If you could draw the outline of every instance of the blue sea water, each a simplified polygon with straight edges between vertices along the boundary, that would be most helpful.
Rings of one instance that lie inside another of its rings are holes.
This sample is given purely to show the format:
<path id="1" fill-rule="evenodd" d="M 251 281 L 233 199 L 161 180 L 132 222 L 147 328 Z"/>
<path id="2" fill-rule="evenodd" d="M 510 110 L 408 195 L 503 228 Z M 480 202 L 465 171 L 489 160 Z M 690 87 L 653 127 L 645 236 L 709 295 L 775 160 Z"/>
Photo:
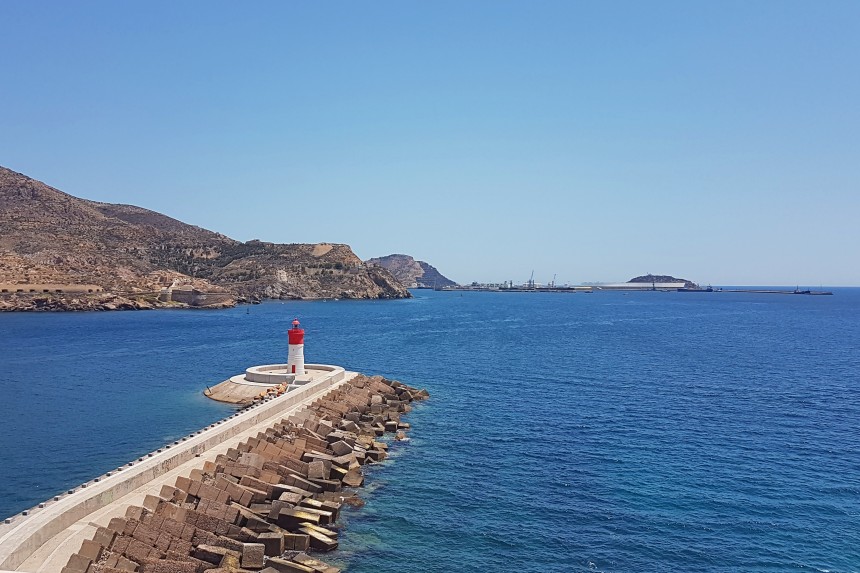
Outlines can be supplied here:
<path id="1" fill-rule="evenodd" d="M 0 315 L 0 515 L 10 515 L 231 413 L 230 408 L 202 398 L 202 389 L 252 365 L 285 359 L 288 322 L 297 315 L 305 325 L 307 361 L 339 364 L 367 373 L 378 373 L 429 389 L 433 397 L 410 412 L 410 441 L 392 444 L 392 458 L 370 469 L 363 508 L 345 512 L 340 552 L 323 557 L 358 573 L 395 569 L 409 572 L 728 571 L 860 572 L 860 289 L 836 289 L 833 297 L 721 293 L 617 293 L 571 294 L 414 292 L 415 300 L 379 302 L 274 302 L 231 310 Z"/>

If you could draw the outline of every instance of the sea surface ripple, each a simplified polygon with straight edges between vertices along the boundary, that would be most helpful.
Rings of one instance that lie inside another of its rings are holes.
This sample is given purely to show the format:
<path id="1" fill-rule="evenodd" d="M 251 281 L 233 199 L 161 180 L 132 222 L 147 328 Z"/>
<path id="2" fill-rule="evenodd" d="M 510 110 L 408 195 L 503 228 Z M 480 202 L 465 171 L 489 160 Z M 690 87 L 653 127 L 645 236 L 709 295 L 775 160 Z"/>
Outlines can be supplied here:
<path id="1" fill-rule="evenodd" d="M 714 293 L 600 293 L 588 294 L 470 293 L 415 291 L 415 300 L 382 302 L 274 302 L 229 310 L 0 315 L 0 515 L 10 515 L 225 416 L 231 409 L 204 399 L 200 390 L 252 365 L 284 360 L 288 323 L 297 315 L 307 329 L 306 356 L 309 362 L 333 363 L 367 373 L 379 373 L 430 389 L 432 397 L 409 414 L 410 440 L 392 445 L 392 458 L 370 469 L 363 509 L 345 511 L 341 549 L 332 560 L 356 573 L 395 569 L 406 571 L 616 572 L 679 571 L 693 572 L 860 571 L 860 289 L 837 289 L 834 297 Z"/>

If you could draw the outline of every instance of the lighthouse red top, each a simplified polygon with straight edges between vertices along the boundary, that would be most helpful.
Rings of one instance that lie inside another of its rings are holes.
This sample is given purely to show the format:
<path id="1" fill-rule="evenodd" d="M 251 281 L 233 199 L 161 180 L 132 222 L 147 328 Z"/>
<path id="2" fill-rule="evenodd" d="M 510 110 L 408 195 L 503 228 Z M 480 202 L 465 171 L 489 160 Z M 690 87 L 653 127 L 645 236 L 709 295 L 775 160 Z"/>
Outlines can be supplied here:
<path id="1" fill-rule="evenodd" d="M 289 345 L 303 345 L 304 330 L 300 328 L 300 324 L 297 318 L 292 323 L 292 328 L 288 332 Z"/>

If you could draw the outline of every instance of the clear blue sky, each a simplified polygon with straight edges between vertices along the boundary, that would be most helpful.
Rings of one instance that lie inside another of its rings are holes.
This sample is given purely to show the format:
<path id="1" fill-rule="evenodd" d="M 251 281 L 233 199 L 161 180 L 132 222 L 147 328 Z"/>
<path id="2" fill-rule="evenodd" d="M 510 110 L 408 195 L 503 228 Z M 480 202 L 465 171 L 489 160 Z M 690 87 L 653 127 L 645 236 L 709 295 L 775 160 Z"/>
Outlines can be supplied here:
<path id="1" fill-rule="evenodd" d="M 130 2 L 0 1 L 0 163 L 79 197 L 144 206 L 242 240 L 349 243 L 362 259 L 401 251 L 426 260 L 457 281 L 525 281 L 534 268 L 538 282 L 622 281 L 645 272 L 674 274 L 708 284 L 860 285 L 860 1 L 581 2 L 567 1 Z"/>

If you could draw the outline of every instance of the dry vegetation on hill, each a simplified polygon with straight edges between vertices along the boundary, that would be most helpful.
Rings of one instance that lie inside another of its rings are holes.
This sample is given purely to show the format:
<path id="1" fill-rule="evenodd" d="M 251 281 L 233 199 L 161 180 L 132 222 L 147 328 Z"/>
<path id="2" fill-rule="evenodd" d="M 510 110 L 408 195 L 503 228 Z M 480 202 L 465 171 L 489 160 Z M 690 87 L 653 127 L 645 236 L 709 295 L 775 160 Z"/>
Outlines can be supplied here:
<path id="1" fill-rule="evenodd" d="M 16 172 L 0 167 L 0 284 L 94 284 L 105 288 L 102 297 L 120 295 L 138 299 L 165 286 L 187 284 L 206 292 L 228 292 L 240 298 L 401 298 L 409 296 L 408 291 L 383 269 L 364 265 L 348 245 L 278 244 L 255 241 L 243 243 L 218 233 L 187 224 L 159 213 L 135 206 L 100 203 L 74 197 Z M 7 294 L 0 302 L 0 308 L 14 309 L 32 306 L 29 298 Z M 62 308 L 65 296 L 54 296 L 57 307 Z M 146 303 L 158 306 L 153 298 Z"/>

